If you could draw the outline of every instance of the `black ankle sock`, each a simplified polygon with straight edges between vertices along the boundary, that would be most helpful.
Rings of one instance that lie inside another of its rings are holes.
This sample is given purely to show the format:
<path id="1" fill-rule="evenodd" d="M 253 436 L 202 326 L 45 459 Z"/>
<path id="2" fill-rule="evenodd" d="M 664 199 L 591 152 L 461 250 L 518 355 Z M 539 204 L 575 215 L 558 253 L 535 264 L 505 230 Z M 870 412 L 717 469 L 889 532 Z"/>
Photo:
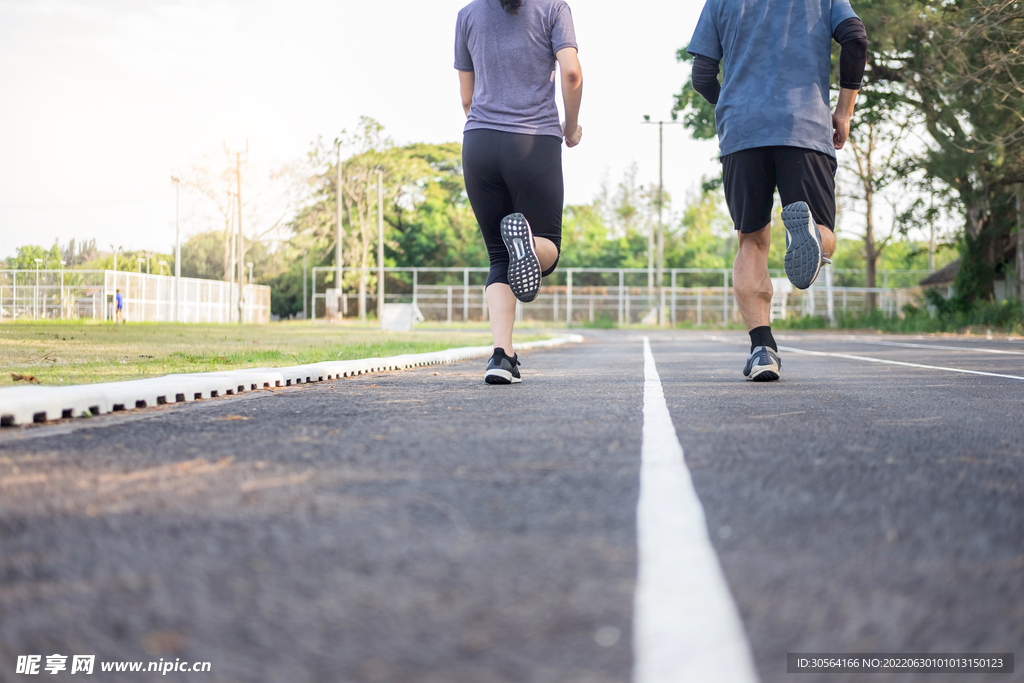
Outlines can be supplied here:
<path id="1" fill-rule="evenodd" d="M 758 346 L 766 346 L 777 352 L 778 348 L 775 340 L 772 334 L 770 326 L 760 326 L 749 331 L 749 335 L 751 340 L 751 351 Z"/>

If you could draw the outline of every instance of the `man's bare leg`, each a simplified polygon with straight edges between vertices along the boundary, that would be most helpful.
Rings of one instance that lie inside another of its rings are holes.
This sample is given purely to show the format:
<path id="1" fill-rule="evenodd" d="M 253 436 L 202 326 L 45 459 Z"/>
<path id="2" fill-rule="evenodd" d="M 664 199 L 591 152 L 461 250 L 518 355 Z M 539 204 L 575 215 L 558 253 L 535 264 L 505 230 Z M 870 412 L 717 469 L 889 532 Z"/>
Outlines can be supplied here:
<path id="1" fill-rule="evenodd" d="M 503 349 L 506 355 L 511 357 L 515 355 L 512 343 L 512 337 L 517 299 L 507 284 L 501 283 L 492 283 L 486 290 L 487 299 L 491 330 L 495 347 Z M 543 273 L 554 265 L 558 257 L 558 250 L 552 241 L 546 238 L 534 236 L 535 249 Z"/>
<path id="2" fill-rule="evenodd" d="M 739 248 L 734 264 L 734 290 L 738 306 L 748 330 L 769 325 L 771 301 L 773 290 L 768 268 L 768 256 L 771 234 L 767 226 L 754 233 L 739 233 Z"/>
<path id="3" fill-rule="evenodd" d="M 822 251 L 826 258 L 831 258 L 834 252 L 836 245 L 836 239 L 833 231 L 824 225 L 818 224 L 818 227 L 821 238 Z"/>
<path id="4" fill-rule="evenodd" d="M 734 286 L 739 309 L 749 330 L 770 324 L 770 306 L 773 290 L 767 265 L 770 242 L 770 229 L 762 229 L 755 233 L 739 234 L 739 249 L 734 264 Z M 836 240 L 834 233 L 824 225 L 818 225 L 823 252 L 826 257 L 831 257 L 835 250 Z"/>

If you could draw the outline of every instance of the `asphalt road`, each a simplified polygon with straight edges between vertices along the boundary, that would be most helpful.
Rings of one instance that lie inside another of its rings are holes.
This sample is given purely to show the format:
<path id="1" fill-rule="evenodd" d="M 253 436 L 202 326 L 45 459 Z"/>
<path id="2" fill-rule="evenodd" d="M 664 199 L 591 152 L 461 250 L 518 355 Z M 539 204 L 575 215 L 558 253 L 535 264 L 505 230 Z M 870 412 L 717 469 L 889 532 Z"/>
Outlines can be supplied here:
<path id="1" fill-rule="evenodd" d="M 636 331 L 593 331 L 582 345 L 534 352 L 524 359 L 524 384 L 497 388 L 482 383 L 482 362 L 373 375 L 59 424 L 0 430 L 0 682 L 27 680 L 14 673 L 18 655 L 97 654 L 95 680 L 156 680 L 156 674 L 101 673 L 100 661 L 210 661 L 211 673 L 169 673 L 163 680 L 198 681 L 501 683 L 507 682 L 596 683 L 629 681 L 633 664 L 632 625 L 637 556 L 636 522 L 644 379 L 642 339 Z M 1024 381 L 962 372 L 1024 375 L 1024 342 L 797 334 L 779 335 L 786 348 L 952 368 L 947 371 L 785 351 L 782 382 L 752 385 L 741 378 L 745 334 L 669 331 L 650 335 L 664 393 L 762 681 L 1018 681 L 1024 675 L 786 674 L 786 652 L 1024 652 Z"/>

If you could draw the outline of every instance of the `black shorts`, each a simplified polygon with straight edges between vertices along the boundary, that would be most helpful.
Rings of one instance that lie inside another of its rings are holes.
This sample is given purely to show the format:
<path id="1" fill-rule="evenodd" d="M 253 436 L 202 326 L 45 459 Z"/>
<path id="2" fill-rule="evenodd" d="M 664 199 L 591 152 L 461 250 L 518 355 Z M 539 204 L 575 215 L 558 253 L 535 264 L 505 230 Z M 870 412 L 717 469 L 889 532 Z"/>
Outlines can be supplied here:
<path id="1" fill-rule="evenodd" d="M 724 189 L 728 207 L 736 229 L 743 233 L 754 233 L 771 223 L 774 192 L 777 187 L 783 206 L 799 201 L 807 202 L 816 223 L 825 226 L 834 231 L 836 210 L 835 190 L 836 158 L 821 152 L 804 148 L 778 146 L 746 149 L 722 157 Z"/>
<path id="2" fill-rule="evenodd" d="M 466 190 L 487 247 L 491 266 L 486 285 L 498 282 L 508 284 L 509 255 L 500 233 L 501 219 L 512 213 L 522 213 L 529 223 L 534 236 L 548 238 L 560 249 L 562 215 L 564 192 L 561 158 L 561 139 L 553 136 L 518 134 L 487 129 L 477 129 L 464 132 L 463 165 Z M 549 275 L 557 265 L 557 261 L 543 275 Z"/>

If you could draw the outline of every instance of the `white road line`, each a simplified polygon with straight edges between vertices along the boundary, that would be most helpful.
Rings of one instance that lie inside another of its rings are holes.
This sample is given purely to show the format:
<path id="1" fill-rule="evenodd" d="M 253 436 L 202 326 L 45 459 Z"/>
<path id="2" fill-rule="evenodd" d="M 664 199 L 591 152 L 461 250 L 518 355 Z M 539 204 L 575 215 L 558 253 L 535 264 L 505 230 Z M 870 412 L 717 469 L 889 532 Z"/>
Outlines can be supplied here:
<path id="1" fill-rule="evenodd" d="M 695 491 L 665 399 L 648 337 L 644 337 L 645 376 L 640 485 L 637 519 L 639 565 L 634 607 L 634 683 L 750 683 L 758 681 L 742 623 L 708 534 L 704 512 Z"/>
<path id="2" fill-rule="evenodd" d="M 975 375 L 995 377 L 1024 381 L 1024 376 L 1020 376 L 971 370 L 956 368 L 913 363 L 855 355 L 805 350 L 787 346 L 780 345 L 779 350 L 798 354 L 825 357 L 832 357 L 876 363 L 894 365 Z M 709 339 L 721 342 L 746 345 L 747 341 L 729 339 L 724 337 L 710 336 Z"/>
<path id="3" fill-rule="evenodd" d="M 959 373 L 1002 378 L 1024 381 L 1024 376 L 1019 376 L 970 370 L 957 368 L 912 363 L 855 355 L 805 350 L 787 346 L 780 346 L 779 350 L 798 354 L 825 357 L 831 357 L 868 362 L 902 366 Z"/>
<path id="4" fill-rule="evenodd" d="M 871 341 L 852 338 L 844 340 L 862 344 L 889 346 L 911 348 L 932 349 L 962 351 L 968 351 L 982 353 L 1014 355 L 1024 355 L 1024 351 L 999 350 L 995 349 L 923 344 L 917 344 L 906 342 L 896 342 L 871 340 Z"/>

